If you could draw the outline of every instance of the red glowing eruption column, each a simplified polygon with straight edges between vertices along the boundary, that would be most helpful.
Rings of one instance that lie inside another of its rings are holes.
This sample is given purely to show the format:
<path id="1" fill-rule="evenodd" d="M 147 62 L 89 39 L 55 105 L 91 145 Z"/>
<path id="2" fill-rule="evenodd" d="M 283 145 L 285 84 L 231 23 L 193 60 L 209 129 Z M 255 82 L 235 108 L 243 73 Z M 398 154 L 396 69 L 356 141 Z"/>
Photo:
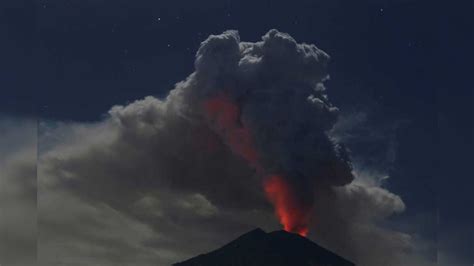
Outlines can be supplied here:
<path id="1" fill-rule="evenodd" d="M 259 162 L 258 154 L 253 143 L 251 131 L 240 119 L 240 112 L 239 107 L 226 96 L 221 94 L 213 97 L 205 101 L 203 106 L 207 117 L 211 122 L 213 129 L 217 131 L 224 139 L 234 153 L 241 156 L 253 167 L 261 174 L 265 173 Z M 308 232 L 309 208 L 302 206 L 295 195 L 293 189 L 284 178 L 278 175 L 273 175 L 265 177 L 263 184 L 266 195 L 270 202 L 274 205 L 276 213 L 281 223 L 286 231 L 297 233 L 302 236 L 306 236 Z"/>

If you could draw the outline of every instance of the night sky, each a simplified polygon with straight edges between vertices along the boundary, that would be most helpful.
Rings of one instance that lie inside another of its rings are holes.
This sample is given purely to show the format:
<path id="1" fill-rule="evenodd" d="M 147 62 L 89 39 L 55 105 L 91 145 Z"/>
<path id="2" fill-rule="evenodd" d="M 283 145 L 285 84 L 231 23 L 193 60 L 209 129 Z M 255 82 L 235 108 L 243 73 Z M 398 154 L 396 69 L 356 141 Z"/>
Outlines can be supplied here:
<path id="1" fill-rule="evenodd" d="M 162 100 L 174 86 L 193 72 L 196 52 L 207 37 L 231 29 L 237 30 L 242 41 L 258 42 L 271 28 L 287 33 L 299 43 L 314 44 L 331 56 L 328 71 L 330 78 L 326 84 L 331 102 L 341 110 L 341 116 L 349 125 L 341 128 L 350 136 L 347 144 L 354 157 L 354 163 L 362 165 L 367 172 L 390 176 L 379 185 L 402 198 L 406 207 L 405 211 L 383 221 L 384 226 L 410 234 L 421 244 L 422 256 L 435 265 L 471 265 L 474 261 L 474 202 L 472 198 L 473 99 L 471 82 L 473 36 L 472 3 L 445 5 L 413 0 L 325 1 L 304 0 L 288 1 L 212 1 L 46 0 L 26 1 L 10 0 L 2 3 L 0 19 L 1 47 L 0 79 L 1 85 L 0 111 L 2 132 L 1 150 L 7 154 L 22 135 L 11 132 L 31 130 L 33 139 L 37 133 L 37 150 L 51 150 L 54 145 L 66 146 L 87 130 L 107 118 L 109 109 L 115 105 L 126 105 L 150 95 Z M 56 266 L 72 257 L 70 265 L 120 264 L 133 258 L 143 261 L 143 265 L 153 260 L 153 256 L 141 257 L 130 251 L 130 258 L 125 252 L 123 261 L 104 260 L 105 256 L 91 255 L 97 261 L 76 259 L 79 253 L 68 253 L 54 262 Z M 121 199 L 105 201 L 104 221 L 120 215 L 128 216 L 127 221 L 115 226 L 129 226 L 138 215 L 122 204 Z M 57 244 L 90 237 L 87 233 L 82 235 L 76 232 L 67 238 L 55 237 Z M 226 234 L 221 240 L 214 236 L 205 242 L 205 247 L 231 240 Z M 78 197 L 96 207 L 94 192 Z M 245 227 L 232 227 L 225 222 L 221 229 L 236 232 Z M 152 238 L 146 247 L 162 248 L 167 242 L 154 243 Z M 170 256 L 170 260 L 192 255 L 195 249 L 186 253 Z M 71 163 L 61 169 L 74 169 L 79 165 Z M 48 242 L 45 254 L 56 247 Z M 80 185 L 71 184 L 72 190 L 80 190 Z M 57 248 L 58 252 L 70 252 L 67 248 Z M 177 215 L 179 221 L 192 218 Z M 119 192 L 121 185 L 110 185 Z M 121 245 L 110 240 L 109 246 Z M 114 183 L 110 178 L 100 181 Z M 41 237 L 41 222 L 37 229 Z"/>

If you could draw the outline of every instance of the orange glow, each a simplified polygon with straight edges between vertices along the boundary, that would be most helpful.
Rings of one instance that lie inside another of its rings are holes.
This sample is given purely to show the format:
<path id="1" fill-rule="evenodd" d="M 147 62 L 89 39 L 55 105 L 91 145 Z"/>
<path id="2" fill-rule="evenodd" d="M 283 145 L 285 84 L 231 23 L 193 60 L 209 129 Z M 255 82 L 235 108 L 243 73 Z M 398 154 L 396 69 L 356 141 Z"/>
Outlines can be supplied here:
<path id="1" fill-rule="evenodd" d="M 233 153 L 237 154 L 244 159 L 261 174 L 265 172 L 259 162 L 259 157 L 253 142 L 251 131 L 240 118 L 240 112 L 239 108 L 230 98 L 225 95 L 221 94 L 207 100 L 202 104 L 207 118 L 211 122 L 211 126 L 225 141 Z M 282 176 L 274 175 L 265 179 L 264 183 L 264 187 L 268 200 L 274 205 L 276 214 L 279 218 L 280 222 L 286 231 L 296 233 L 305 237 L 308 233 L 309 216 L 310 208 L 300 202 L 292 188 Z"/>
<path id="2" fill-rule="evenodd" d="M 296 233 L 302 236 L 307 236 L 308 232 L 309 216 L 309 212 L 310 208 L 306 207 L 302 204 L 300 204 L 291 188 L 282 176 L 274 175 L 273 176 L 267 177 L 264 182 L 264 187 L 267 197 L 274 205 L 276 214 L 279 218 L 280 222 L 283 226 L 285 231 Z"/>
<path id="3" fill-rule="evenodd" d="M 226 95 L 218 95 L 204 102 L 204 107 L 207 116 L 213 123 L 215 130 L 223 136 L 232 151 L 242 157 L 258 170 L 260 170 L 260 167 L 258 163 L 258 156 L 253 144 L 251 132 L 240 120 L 240 111 L 237 105 L 230 100 Z"/>

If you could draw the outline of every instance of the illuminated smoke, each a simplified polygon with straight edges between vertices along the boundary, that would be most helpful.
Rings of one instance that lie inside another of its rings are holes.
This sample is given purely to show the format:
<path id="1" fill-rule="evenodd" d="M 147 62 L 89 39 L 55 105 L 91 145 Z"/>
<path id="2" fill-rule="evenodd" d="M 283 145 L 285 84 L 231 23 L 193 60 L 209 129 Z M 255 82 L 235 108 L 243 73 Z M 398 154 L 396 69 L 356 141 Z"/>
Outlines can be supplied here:
<path id="1" fill-rule="evenodd" d="M 218 132 L 222 136 L 224 136 L 226 142 L 234 153 L 239 155 L 249 162 L 253 167 L 260 171 L 261 168 L 258 162 L 258 156 L 253 144 L 251 133 L 247 127 L 240 122 L 240 111 L 237 105 L 230 101 L 228 97 L 222 94 L 204 101 L 204 108 L 206 112 L 207 118 L 211 120 L 211 125 L 214 126 L 214 130 Z"/>
<path id="2" fill-rule="evenodd" d="M 277 175 L 273 175 L 264 180 L 264 186 L 265 192 L 268 198 L 273 204 L 275 207 L 275 211 L 279 218 L 281 223 L 286 231 L 297 233 L 303 236 L 307 236 L 309 229 L 309 224 L 310 212 L 312 208 L 310 205 L 306 205 L 298 201 L 298 198 L 294 196 L 296 194 L 292 187 L 281 177 Z"/>
<path id="3" fill-rule="evenodd" d="M 210 121 L 215 131 L 219 132 L 225 139 L 232 151 L 243 158 L 262 175 L 265 172 L 259 164 L 257 152 L 254 147 L 251 131 L 240 120 L 240 112 L 238 106 L 231 101 L 224 95 L 222 94 L 204 101 L 204 107 L 207 117 Z M 297 233 L 305 237 L 310 229 L 308 227 L 311 208 L 311 205 L 305 204 L 297 197 L 293 187 L 289 184 L 281 177 L 277 175 L 272 175 L 264 179 L 263 186 L 268 199 L 275 206 L 275 212 L 279 218 L 280 222 L 286 231 Z"/>
<path id="4" fill-rule="evenodd" d="M 331 139 L 327 133 L 337 121 L 339 110 L 328 101 L 323 83 L 328 77 L 325 70 L 329 56 L 314 45 L 299 44 L 290 36 L 272 29 L 263 37 L 261 42 L 251 43 L 241 42 L 236 31 L 227 31 L 220 35 L 212 35 L 202 43 L 196 57 L 196 72 L 184 82 L 178 85 L 177 94 L 182 88 L 184 100 L 190 106 L 189 110 L 195 110 L 197 102 L 210 127 L 234 153 L 245 160 L 261 177 L 266 196 L 273 205 L 280 220 L 286 230 L 306 235 L 308 230 L 309 217 L 314 201 L 314 188 L 323 189 L 348 184 L 353 180 L 351 163 L 345 147 Z"/>

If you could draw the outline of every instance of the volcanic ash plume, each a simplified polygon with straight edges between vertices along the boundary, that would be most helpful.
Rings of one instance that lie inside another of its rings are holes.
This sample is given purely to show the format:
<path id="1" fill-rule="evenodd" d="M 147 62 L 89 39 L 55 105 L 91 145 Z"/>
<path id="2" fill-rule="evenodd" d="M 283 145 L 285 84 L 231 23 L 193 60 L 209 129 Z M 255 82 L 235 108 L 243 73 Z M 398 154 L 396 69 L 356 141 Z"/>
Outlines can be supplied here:
<path id="1" fill-rule="evenodd" d="M 314 189 L 344 185 L 352 181 L 351 165 L 345 148 L 331 140 L 327 133 L 337 121 L 338 109 L 331 104 L 325 94 L 324 80 L 328 77 L 325 70 L 329 58 L 327 54 L 313 45 L 299 44 L 290 36 L 272 29 L 257 43 L 241 42 L 237 31 L 229 31 L 217 36 L 212 35 L 202 43 L 197 55 L 196 64 L 196 71 L 185 83 L 181 84 L 186 102 L 201 111 L 211 128 L 234 153 L 242 158 L 263 177 L 263 186 L 268 198 L 274 205 L 281 222 L 286 230 L 306 235 L 308 230 L 309 214 L 312 208 Z"/>
<path id="2" fill-rule="evenodd" d="M 267 217 L 272 205 L 285 230 L 316 238 L 319 243 L 359 265 L 371 266 L 386 265 L 425 265 L 420 263 L 402 263 L 410 255 L 412 244 L 410 236 L 378 225 L 387 217 L 403 211 L 405 206 L 399 197 L 380 187 L 363 183 L 358 177 L 352 182 L 352 172 L 360 176 L 360 165 L 353 171 L 345 148 L 327 135 L 338 119 L 338 109 L 331 104 L 325 94 L 324 82 L 327 77 L 325 69 L 329 56 L 313 45 L 298 44 L 287 34 L 271 30 L 257 42 L 241 42 L 236 31 L 228 31 L 205 40 L 196 55 L 195 71 L 172 89 L 165 99 L 147 97 L 124 106 L 114 106 L 105 120 L 95 124 L 66 124 L 50 129 L 47 123 L 40 131 L 44 149 L 38 159 L 38 183 L 41 190 L 38 201 L 43 208 L 40 219 L 42 228 L 50 228 L 42 231 L 40 257 L 60 262 L 71 254 L 79 258 L 77 245 L 65 246 L 58 251 L 57 239 L 66 239 L 81 246 L 90 246 L 117 259 L 136 265 L 137 256 L 109 246 L 109 240 L 123 233 L 123 248 L 130 251 L 131 235 L 138 235 L 134 243 L 144 257 L 152 256 L 164 265 L 211 250 L 223 240 L 256 226 L 271 227 Z M 103 219 L 107 215 L 94 211 L 98 206 L 113 217 L 122 214 L 145 226 L 136 234 L 139 228 L 117 223 L 118 231 L 101 230 L 122 219 Z M 95 216 L 86 224 L 83 217 Z M 123 227 L 134 229 L 124 232 Z"/>

